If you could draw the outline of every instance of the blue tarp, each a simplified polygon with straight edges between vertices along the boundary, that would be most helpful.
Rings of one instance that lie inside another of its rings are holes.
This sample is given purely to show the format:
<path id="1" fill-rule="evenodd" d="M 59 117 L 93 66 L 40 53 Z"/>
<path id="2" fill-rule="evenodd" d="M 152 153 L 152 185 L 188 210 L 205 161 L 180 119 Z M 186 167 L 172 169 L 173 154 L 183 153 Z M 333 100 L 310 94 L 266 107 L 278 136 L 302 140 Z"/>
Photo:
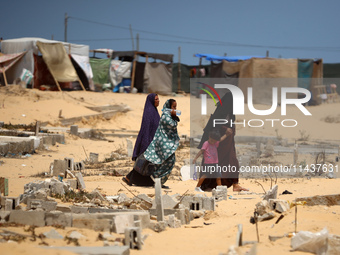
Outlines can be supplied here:
<path id="1" fill-rule="evenodd" d="M 195 54 L 195 57 L 206 58 L 206 60 L 215 61 L 220 61 L 225 60 L 231 62 L 236 62 L 240 60 L 245 60 L 253 58 L 266 58 L 263 56 L 235 56 L 231 57 L 227 56 L 220 56 L 209 54 Z"/>

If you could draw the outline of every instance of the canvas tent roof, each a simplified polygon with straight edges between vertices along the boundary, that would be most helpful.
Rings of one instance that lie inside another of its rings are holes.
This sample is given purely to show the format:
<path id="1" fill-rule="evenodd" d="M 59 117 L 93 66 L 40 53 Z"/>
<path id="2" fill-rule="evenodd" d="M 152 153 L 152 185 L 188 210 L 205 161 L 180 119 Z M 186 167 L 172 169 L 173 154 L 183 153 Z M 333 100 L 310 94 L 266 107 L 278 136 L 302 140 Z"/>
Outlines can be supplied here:
<path id="1" fill-rule="evenodd" d="M 65 49 L 68 54 L 72 54 L 89 57 L 89 46 L 87 45 L 74 44 L 70 43 L 61 42 L 53 40 L 49 40 L 41 38 L 29 37 L 24 38 L 10 39 L 1 41 L 1 47 L 2 53 L 7 54 L 20 53 L 18 52 L 28 51 L 22 59 L 15 64 L 15 68 L 10 69 L 6 74 L 8 79 L 8 83 L 14 82 L 15 78 L 19 77 L 21 73 L 24 68 L 28 70 L 34 74 L 34 60 L 33 53 L 38 55 L 39 51 L 37 44 L 38 41 L 45 43 L 62 43 Z"/>
<path id="2" fill-rule="evenodd" d="M 22 53 L 8 54 L 4 54 L 0 53 L 0 73 L 6 72 L 9 68 L 13 65 L 22 57 L 23 57 L 26 52 L 20 52 Z"/>

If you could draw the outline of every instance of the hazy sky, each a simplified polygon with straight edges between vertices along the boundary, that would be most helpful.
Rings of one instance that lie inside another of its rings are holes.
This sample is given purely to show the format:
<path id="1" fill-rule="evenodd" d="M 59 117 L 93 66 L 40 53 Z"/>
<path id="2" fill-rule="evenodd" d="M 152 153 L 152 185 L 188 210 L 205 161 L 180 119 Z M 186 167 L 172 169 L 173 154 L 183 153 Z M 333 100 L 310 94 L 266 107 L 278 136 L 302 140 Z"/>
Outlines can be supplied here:
<path id="1" fill-rule="evenodd" d="M 198 58 L 192 56 L 196 53 L 201 53 L 232 56 L 251 55 L 258 55 L 265 56 L 268 49 L 270 57 L 295 58 L 323 58 L 324 63 L 331 63 L 340 62 L 340 1 L 336 0 L 317 1 L 311 0 L 287 0 L 283 1 L 267 0 L 218 0 L 208 1 L 174 0 L 170 1 L 154 0 L 57 0 L 33 0 L 29 1 L 19 0 L 2 0 L 0 11 L 0 36 L 4 39 L 11 39 L 23 37 L 39 37 L 64 41 L 64 26 L 65 12 L 69 17 L 68 21 L 67 38 L 69 42 L 89 45 L 90 49 L 105 48 L 110 48 L 117 51 L 132 50 L 132 42 L 129 28 L 131 24 L 134 41 L 134 46 L 136 50 L 136 35 L 139 34 L 139 50 L 149 52 L 174 54 L 174 62 L 178 62 L 178 47 L 181 47 L 181 62 L 187 64 L 198 64 Z"/>

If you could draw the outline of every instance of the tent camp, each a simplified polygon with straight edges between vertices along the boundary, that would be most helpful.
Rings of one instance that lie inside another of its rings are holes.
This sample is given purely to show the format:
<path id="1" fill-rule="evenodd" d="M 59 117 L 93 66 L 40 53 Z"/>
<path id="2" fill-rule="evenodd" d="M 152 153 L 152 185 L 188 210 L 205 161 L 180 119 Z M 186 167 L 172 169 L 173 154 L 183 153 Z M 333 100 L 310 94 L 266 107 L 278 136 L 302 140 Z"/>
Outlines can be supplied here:
<path id="1" fill-rule="evenodd" d="M 73 66 L 76 65 L 77 74 L 81 70 L 84 74 L 85 79 L 83 81 L 85 87 L 89 87 L 91 85 L 92 73 L 89 61 L 89 46 L 85 45 L 72 44 L 39 38 L 21 38 L 17 39 L 3 40 L 1 44 L 2 53 L 7 54 L 11 54 L 26 51 L 27 53 L 6 73 L 8 81 L 8 83 L 12 83 L 16 78 L 20 77 L 22 70 L 26 69 L 34 74 L 34 87 L 38 88 L 41 84 L 52 85 L 56 84 L 56 79 L 50 79 L 48 82 L 39 80 L 49 75 L 53 77 L 53 73 L 59 73 L 55 70 L 50 71 L 50 68 L 57 68 L 45 63 L 46 59 L 51 62 L 58 62 L 59 64 L 57 69 L 66 68 L 65 64 L 69 62 L 65 59 L 68 53 L 72 56 Z M 58 74 L 58 79 L 61 83 L 66 81 L 71 83 L 73 79 L 66 79 L 67 72 Z M 39 54 L 40 50 L 38 46 L 40 42 L 45 45 L 40 48 L 44 49 L 43 58 L 43 62 L 41 56 Z M 57 56 L 52 53 L 58 48 L 58 54 Z M 54 46 L 52 47 L 48 47 L 48 43 Z M 65 49 L 62 52 L 61 48 Z"/>
<path id="2" fill-rule="evenodd" d="M 293 59 L 271 58 L 267 58 L 255 56 L 229 57 L 217 57 L 213 55 L 205 54 L 196 54 L 196 57 L 211 59 L 210 78 L 223 78 L 225 83 L 237 85 L 243 92 L 246 95 L 248 86 L 253 88 L 253 102 L 259 104 L 271 104 L 272 98 L 272 88 L 276 86 L 279 90 L 282 87 L 302 87 L 308 89 L 312 92 L 313 99 L 317 99 L 317 93 L 314 88 L 317 84 L 322 84 L 322 77 L 323 73 L 322 64 L 322 59 L 315 60 L 313 59 Z M 212 61 L 219 61 L 219 63 L 215 63 Z M 247 99 L 245 95 L 245 101 Z"/>

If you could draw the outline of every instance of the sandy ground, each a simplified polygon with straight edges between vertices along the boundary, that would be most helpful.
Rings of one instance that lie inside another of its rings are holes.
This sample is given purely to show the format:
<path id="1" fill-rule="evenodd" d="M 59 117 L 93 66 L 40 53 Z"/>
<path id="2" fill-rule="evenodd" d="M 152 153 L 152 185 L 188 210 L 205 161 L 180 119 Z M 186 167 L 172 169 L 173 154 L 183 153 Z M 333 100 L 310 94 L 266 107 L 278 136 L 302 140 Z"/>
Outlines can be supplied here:
<path id="1" fill-rule="evenodd" d="M 237 199 L 218 202 L 215 212 L 208 213 L 205 218 L 195 219 L 188 225 L 175 229 L 167 228 L 165 232 L 157 233 L 148 229 L 142 233 L 148 236 L 141 251 L 131 250 L 131 254 L 217 254 L 227 252 L 229 247 L 236 244 L 237 224 L 243 224 L 244 234 L 243 241 L 253 241 L 257 239 L 255 225 L 249 223 L 257 202 L 261 201 L 262 187 L 254 181 L 260 182 L 266 190 L 272 185 L 268 177 L 256 180 L 250 179 L 240 179 L 240 184 L 255 193 L 250 195 L 242 195 L 229 189 L 228 194 Z M 49 122 L 51 126 L 59 126 L 58 117 L 60 110 L 65 118 L 87 115 L 96 113 L 85 106 L 101 106 L 111 104 L 128 104 L 132 111 L 118 114 L 110 120 L 98 119 L 76 123 L 80 127 L 103 129 L 114 129 L 139 130 L 146 94 L 116 94 L 109 92 L 100 93 L 88 92 L 43 92 L 36 90 L 26 90 L 14 85 L 0 88 L 0 121 L 15 124 L 30 124 L 36 121 Z M 24 158 L 0 158 L 0 176 L 9 178 L 9 196 L 17 196 L 23 193 L 24 184 L 45 178 L 31 176 L 49 171 L 49 167 L 53 160 L 72 156 L 75 161 L 85 160 L 90 152 L 98 153 L 100 162 L 110 157 L 114 151 L 126 154 L 126 138 L 110 138 L 111 142 L 99 140 L 83 139 L 65 133 L 65 144 L 58 144 Z M 297 109 L 288 108 L 288 117 L 299 121 L 298 127 L 288 129 L 281 126 L 273 127 L 267 126 L 260 128 L 238 127 L 236 135 L 275 136 L 297 141 L 304 135 L 306 139 L 302 142 L 313 144 L 329 141 L 339 145 L 340 137 L 340 102 L 307 108 L 313 115 L 305 118 Z M 279 236 L 295 231 L 295 211 L 291 208 L 278 224 L 274 224 L 279 214 L 272 220 L 259 223 L 259 234 L 260 242 L 257 246 L 257 254 L 291 254 L 290 239 L 286 237 L 273 242 L 269 241 L 268 235 Z M 318 195 L 339 194 L 340 179 L 312 178 L 279 178 L 277 182 L 280 194 L 285 190 L 291 191 L 293 195 L 278 195 L 280 199 L 291 201 L 297 197 Z M 340 235 L 340 206 L 298 206 L 298 220 L 297 229 L 316 232 L 326 227 L 330 233 Z M 129 196 L 133 196 L 121 185 L 121 177 L 107 176 L 97 174 L 84 177 L 88 192 L 99 187 L 104 195 L 113 195 L 123 192 Z M 184 165 L 183 160 L 190 157 L 188 147 L 176 151 L 177 162 L 171 178 L 167 183 L 171 188 L 169 194 L 182 194 L 188 190 L 192 194 L 197 181 L 180 181 L 179 168 Z M 42 250 L 40 242 L 26 240 L 19 245 L 15 242 L 0 243 L 1 254 L 30 254 L 43 252 L 47 255 L 73 254 L 65 251 Z M 190 128 L 190 97 L 181 95 L 175 98 L 182 113 L 178 129 L 179 135 L 188 135 L 201 131 L 206 119 L 197 119 L 194 126 Z M 97 241 L 98 232 L 85 229 L 76 229 L 86 238 L 78 240 L 82 246 L 103 246 L 103 241 Z M 131 169 L 132 162 L 128 160 L 118 160 L 105 164 L 106 169 L 125 173 Z M 264 160 L 285 164 L 292 160 L 292 155 L 278 154 Z M 133 194 L 154 194 L 153 188 L 131 187 Z M 45 240 L 51 246 L 66 246 L 66 240 Z M 300 161 L 305 160 L 307 164 L 313 163 L 314 155 L 299 156 Z M 65 235 L 71 232 L 74 228 L 56 229 L 60 234 Z M 21 227 L 7 227 L 8 230 L 25 233 Z M 50 227 L 36 228 L 37 234 L 49 231 Z M 252 245 L 247 245 L 239 249 L 243 254 L 250 249 Z M 169 96 L 160 96 L 160 109 Z M 328 155 L 326 160 L 335 164 L 335 155 Z M 246 111 L 246 115 L 238 120 L 256 118 Z M 278 113 L 273 114 L 272 118 L 282 119 L 278 108 Z M 113 233 L 112 245 L 114 239 L 122 237 Z M 269 106 L 255 106 L 259 109 L 265 109 Z M 242 154 L 242 148 L 237 147 L 238 154 Z M 300 251 L 293 254 L 305 254 Z M 207 191 L 206 196 L 212 196 Z"/>

